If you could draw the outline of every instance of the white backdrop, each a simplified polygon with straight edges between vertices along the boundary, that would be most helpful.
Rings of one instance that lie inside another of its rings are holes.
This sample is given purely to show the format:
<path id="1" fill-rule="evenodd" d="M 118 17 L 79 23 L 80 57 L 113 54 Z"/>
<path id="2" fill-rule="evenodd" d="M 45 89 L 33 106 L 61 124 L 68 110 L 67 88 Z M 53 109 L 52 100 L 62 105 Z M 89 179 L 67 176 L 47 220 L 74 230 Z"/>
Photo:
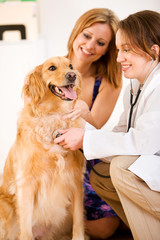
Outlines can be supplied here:
<path id="1" fill-rule="evenodd" d="M 20 42 L 7 43 L 3 41 L 0 41 L 0 80 L 1 84 L 0 91 L 0 173 L 2 173 L 6 157 L 16 135 L 16 128 L 17 116 L 22 106 L 21 95 L 21 91 L 24 79 L 26 74 L 30 69 L 44 61 L 47 57 L 65 55 L 67 51 L 67 41 L 75 22 L 80 15 L 89 9 L 97 7 L 106 7 L 112 9 L 117 15 L 121 19 L 134 12 L 146 9 L 155 10 L 160 12 L 160 0 L 136 0 L 132 1 L 124 0 L 109 0 L 111 1 L 103 0 L 39 0 L 39 11 L 40 33 L 38 39 L 34 41 L 30 41 L 24 40 Z M 115 110 L 114 121 L 116 119 L 121 109 L 121 101 L 120 102 Z M 124 79 L 124 86 L 126 83 Z M 110 125 L 113 125 L 113 121 Z"/>
<path id="2" fill-rule="evenodd" d="M 130 14 L 134 12 L 146 9 L 153 10 L 160 12 L 160 0 L 134 0 L 128 1 L 130 0 L 40 0 L 41 6 L 41 25 L 42 35 L 46 38 L 47 44 L 47 56 L 49 57 L 53 55 L 66 55 L 66 49 L 68 38 L 73 27 L 75 22 L 79 16 L 87 10 L 98 7 L 103 7 L 112 9 L 117 15 L 121 19 L 125 18 Z"/>

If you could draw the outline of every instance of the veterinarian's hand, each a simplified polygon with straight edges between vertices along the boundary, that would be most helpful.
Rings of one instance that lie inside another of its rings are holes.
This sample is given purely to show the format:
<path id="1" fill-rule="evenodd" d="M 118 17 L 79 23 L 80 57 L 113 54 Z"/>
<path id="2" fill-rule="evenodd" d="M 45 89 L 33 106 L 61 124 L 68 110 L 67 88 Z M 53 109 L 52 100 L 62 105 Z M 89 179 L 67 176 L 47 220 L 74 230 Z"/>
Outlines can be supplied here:
<path id="1" fill-rule="evenodd" d="M 89 112 L 90 112 L 89 109 L 88 105 L 82 100 L 77 100 L 71 112 L 68 113 L 63 116 L 63 119 L 69 119 L 74 120 L 78 118 L 79 117 L 81 117 L 85 119 Z"/>
<path id="2" fill-rule="evenodd" d="M 65 148 L 69 148 L 71 150 L 76 150 L 83 147 L 83 141 L 84 131 L 86 130 L 79 128 L 69 128 L 71 129 L 59 130 L 57 131 L 60 133 L 62 133 L 62 135 L 58 137 L 54 140 L 54 143 L 58 144 L 64 147 Z"/>

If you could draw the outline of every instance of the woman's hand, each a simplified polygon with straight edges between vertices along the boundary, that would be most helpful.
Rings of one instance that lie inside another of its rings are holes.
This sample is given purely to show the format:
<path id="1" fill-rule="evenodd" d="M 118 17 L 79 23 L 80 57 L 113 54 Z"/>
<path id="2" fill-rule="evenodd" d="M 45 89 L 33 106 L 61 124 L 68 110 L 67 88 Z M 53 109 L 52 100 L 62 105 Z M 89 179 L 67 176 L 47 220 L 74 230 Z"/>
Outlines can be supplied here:
<path id="1" fill-rule="evenodd" d="M 58 129 L 58 133 L 61 133 L 62 135 L 58 137 L 54 140 L 54 143 L 58 144 L 64 147 L 65 148 L 72 150 L 76 150 L 83 147 L 83 141 L 84 131 L 86 130 L 79 128 L 69 128 L 71 129 L 59 130 Z"/>
<path id="2" fill-rule="evenodd" d="M 85 119 L 87 115 L 90 111 L 89 112 L 89 108 L 85 101 L 81 100 L 77 100 L 74 106 L 72 111 L 68 113 L 63 116 L 63 119 L 69 119 L 74 120 L 78 118 L 79 117 L 81 117 Z"/>

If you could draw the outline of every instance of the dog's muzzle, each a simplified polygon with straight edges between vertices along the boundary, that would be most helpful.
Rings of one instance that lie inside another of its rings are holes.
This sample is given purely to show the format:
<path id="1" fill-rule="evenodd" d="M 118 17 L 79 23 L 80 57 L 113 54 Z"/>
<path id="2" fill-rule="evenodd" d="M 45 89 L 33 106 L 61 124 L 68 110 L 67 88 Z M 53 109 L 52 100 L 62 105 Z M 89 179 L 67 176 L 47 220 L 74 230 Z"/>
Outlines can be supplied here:
<path id="1" fill-rule="evenodd" d="M 57 96 L 63 100 L 71 101 L 76 99 L 77 97 L 76 91 L 73 90 L 74 86 L 75 86 L 76 74 L 73 72 L 67 72 L 65 76 L 65 78 L 67 81 L 69 83 L 64 86 L 57 86 L 51 83 L 49 84 L 49 88 L 52 93 Z"/>
<path id="2" fill-rule="evenodd" d="M 63 100 L 71 101 L 76 99 L 77 98 L 77 94 L 76 93 L 73 89 L 73 87 L 76 85 L 72 84 L 69 84 L 65 86 L 56 86 L 52 84 L 49 84 L 49 88 L 52 93 Z"/>

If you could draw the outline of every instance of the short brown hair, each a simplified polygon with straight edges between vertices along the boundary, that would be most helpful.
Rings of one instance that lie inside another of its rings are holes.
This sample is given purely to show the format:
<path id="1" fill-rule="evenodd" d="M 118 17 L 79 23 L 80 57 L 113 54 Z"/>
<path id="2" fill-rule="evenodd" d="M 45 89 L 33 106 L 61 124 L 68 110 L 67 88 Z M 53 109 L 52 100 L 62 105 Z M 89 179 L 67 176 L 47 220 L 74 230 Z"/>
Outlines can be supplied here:
<path id="1" fill-rule="evenodd" d="M 155 60 L 155 56 L 151 48 L 156 43 L 159 47 L 160 45 L 160 13 L 153 11 L 148 10 L 144 10 L 130 15 L 126 18 L 125 19 L 120 21 L 119 24 L 119 29 L 121 29 L 122 30 L 132 46 L 140 49 L 148 54 Z M 160 60 L 160 54 L 159 56 L 159 62 Z"/>
<path id="2" fill-rule="evenodd" d="M 115 14 L 109 9 L 105 8 L 95 8 L 86 12 L 77 20 L 69 38 L 68 43 L 68 52 L 67 57 L 71 59 L 73 52 L 73 43 L 77 36 L 86 28 L 90 27 L 92 24 L 97 23 L 107 24 L 110 26 L 112 33 L 112 38 L 109 44 L 106 54 L 102 56 L 102 57 L 95 62 L 93 64 L 95 68 L 95 74 L 98 75 L 105 76 L 108 82 L 112 84 L 115 88 L 121 86 L 122 77 L 122 73 L 120 64 L 116 61 L 117 56 L 117 52 L 115 42 L 115 38 L 116 32 L 118 28 L 118 24 L 119 20 Z"/>

